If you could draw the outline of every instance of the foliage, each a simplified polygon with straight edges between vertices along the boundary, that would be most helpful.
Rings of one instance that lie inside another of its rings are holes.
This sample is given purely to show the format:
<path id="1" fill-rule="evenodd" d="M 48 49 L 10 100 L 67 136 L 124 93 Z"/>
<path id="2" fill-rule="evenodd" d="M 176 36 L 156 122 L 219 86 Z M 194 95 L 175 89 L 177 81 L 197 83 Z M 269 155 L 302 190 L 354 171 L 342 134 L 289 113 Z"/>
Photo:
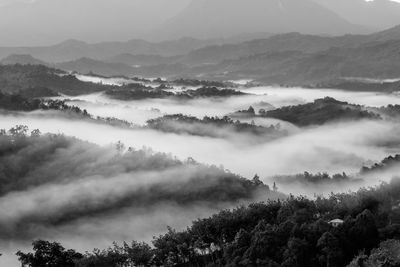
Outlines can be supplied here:
<path id="1" fill-rule="evenodd" d="M 361 174 L 366 174 L 374 172 L 376 172 L 389 169 L 389 168 L 397 166 L 400 162 L 400 155 L 398 154 L 394 156 L 390 156 L 384 159 L 379 163 L 375 163 L 375 164 L 369 167 L 364 166 L 361 170 Z"/>
<path id="2" fill-rule="evenodd" d="M 301 105 L 284 107 L 277 109 L 264 112 L 261 116 L 266 117 L 274 118 L 290 122 L 299 126 L 320 125 L 328 122 L 345 120 L 376 119 L 381 119 L 380 115 L 367 110 L 362 106 L 350 104 L 346 102 L 341 102 L 329 97 L 318 99 L 311 103 Z"/>
<path id="3" fill-rule="evenodd" d="M 0 87 L 2 92 L 5 93 L 16 94 L 22 92 L 25 96 L 36 97 L 51 96 L 57 93 L 61 93 L 69 95 L 77 95 L 103 91 L 112 88 L 112 86 L 107 86 L 78 80 L 74 75 L 69 75 L 63 71 L 51 68 L 41 65 L 25 65 L 17 64 L 15 65 L 0 65 Z M 36 94 L 31 94 L 26 90 L 36 88 Z"/>
<path id="4" fill-rule="evenodd" d="M 325 184 L 327 185 L 332 184 L 336 185 L 342 183 L 355 183 L 363 181 L 358 178 L 354 178 L 349 176 L 345 173 L 339 174 L 335 174 L 331 176 L 327 173 L 318 173 L 314 174 L 307 172 L 303 172 L 305 173 L 294 175 L 287 175 L 275 176 L 273 177 L 275 181 L 279 181 L 279 183 L 283 184 L 287 184 L 298 183 L 306 185 L 312 185 Z"/>
<path id="5" fill-rule="evenodd" d="M 227 97 L 232 96 L 245 95 L 242 92 L 230 89 L 220 89 L 216 87 L 203 87 L 193 90 L 187 90 L 180 92 L 175 93 L 162 89 L 165 87 L 159 87 L 155 88 L 146 86 L 139 84 L 130 84 L 121 88 L 115 89 L 111 89 L 106 91 L 106 95 L 112 98 L 120 100 L 138 100 L 152 98 L 173 98 L 179 100 L 185 100 L 197 98 L 216 97 Z"/>
<path id="6" fill-rule="evenodd" d="M 79 201 L 69 201 L 59 205 L 57 209 L 46 211 L 43 216 L 31 213 L 25 213 L 11 220 L 12 227 L 1 227 L 0 235 L 14 236 L 29 236 L 34 225 L 40 226 L 47 225 L 56 225 L 73 221 L 84 216 L 100 216 L 128 208 L 137 209 L 145 207 L 151 209 L 167 203 L 174 205 L 191 207 L 198 204 L 206 206 L 225 205 L 231 206 L 240 201 L 249 201 L 262 195 L 266 195 L 272 198 L 285 197 L 280 192 L 272 192 L 259 180 L 249 180 L 218 167 L 202 165 L 192 160 L 184 162 L 164 153 L 155 153 L 148 149 L 125 148 L 124 144 L 119 142 L 114 146 L 102 147 L 62 135 L 42 134 L 37 130 L 30 131 L 25 125 L 19 125 L 7 131 L 0 131 L 0 196 L 3 197 L 8 194 L 21 194 L 38 190 L 44 190 L 45 195 L 55 187 L 69 188 L 84 183 L 89 185 L 82 189 L 83 193 L 79 197 Z M 110 184 L 114 184 L 113 192 L 101 199 L 94 201 L 91 191 Z M 43 202 L 55 201 L 51 195 L 42 198 Z M 155 172 L 160 173 L 154 182 L 147 177 L 153 177 Z M 9 226 L 7 218 L 1 222 L 3 226 Z M 121 176 L 125 185 L 121 185 Z"/>
<path id="7" fill-rule="evenodd" d="M 399 266 L 399 254 L 400 244 L 398 240 L 393 240 L 393 227 L 397 227 L 388 218 L 399 212 L 392 209 L 393 202 L 400 200 L 400 180 L 394 180 L 389 184 L 383 184 L 377 188 L 362 189 L 355 193 L 340 194 L 332 195 L 328 198 L 319 198 L 312 200 L 301 197 L 291 197 L 284 201 L 272 201 L 265 203 L 257 203 L 231 210 L 224 210 L 208 218 L 196 220 L 187 230 L 179 232 L 169 228 L 167 233 L 153 239 L 153 250 L 142 243 L 141 249 L 136 249 L 134 255 L 146 255 L 146 266 L 302 266 L 306 267 L 321 266 L 369 266 Z M 113 253 L 126 258 L 127 253 L 123 247 L 115 246 L 99 254 L 107 256 L 102 262 L 117 258 Z M 327 222 L 335 218 L 343 218 L 345 223 L 335 228 Z M 98 252 L 86 254 L 82 263 L 97 256 Z M 126 259 L 121 266 L 138 266 L 130 265 Z M 94 265 L 80 264 L 81 267 Z M 134 242 L 133 248 L 139 243 Z"/>
<path id="8" fill-rule="evenodd" d="M 286 131 L 280 129 L 279 125 L 267 127 L 259 126 L 252 124 L 240 122 L 239 120 L 234 121 L 234 120 L 227 116 L 221 118 L 217 117 L 209 117 L 207 116 L 202 119 L 190 116 L 186 116 L 182 114 L 176 114 L 172 115 L 168 115 L 147 121 L 147 126 L 154 129 L 166 132 L 181 133 L 186 133 L 192 135 L 216 137 L 220 137 L 224 138 L 229 136 L 230 134 L 235 133 L 251 134 L 257 136 L 265 136 L 269 138 L 279 137 L 287 135 Z"/>
<path id="9" fill-rule="evenodd" d="M 55 242 L 51 243 L 47 241 L 37 240 L 32 243 L 33 247 L 34 253 L 24 253 L 19 250 L 16 254 L 19 260 L 22 264 L 22 266 L 37 267 L 61 267 L 59 266 L 68 267 L 72 267 L 76 266 L 75 262 L 83 257 L 82 254 L 78 253 L 74 250 L 67 250 L 58 243 Z"/>

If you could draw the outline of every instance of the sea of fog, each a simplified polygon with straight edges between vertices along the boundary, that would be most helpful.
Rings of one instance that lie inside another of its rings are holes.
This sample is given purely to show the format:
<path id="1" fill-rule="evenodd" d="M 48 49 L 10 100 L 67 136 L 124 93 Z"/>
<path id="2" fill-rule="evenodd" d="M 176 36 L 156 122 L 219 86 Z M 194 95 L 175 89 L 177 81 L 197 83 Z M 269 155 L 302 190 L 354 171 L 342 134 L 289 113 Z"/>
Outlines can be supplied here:
<path id="1" fill-rule="evenodd" d="M 378 162 L 389 155 L 400 153 L 400 125 L 391 121 L 375 121 L 367 120 L 343 122 L 300 129 L 292 124 L 277 120 L 258 118 L 254 120 L 255 124 L 266 126 L 279 124 L 289 132 L 287 136 L 273 140 L 255 141 L 254 136 L 239 134 L 230 138 L 216 138 L 168 133 L 142 128 L 128 129 L 88 120 L 73 119 L 53 111 L 37 111 L 26 113 L 1 113 L 0 118 L 0 128 L 8 129 L 16 125 L 23 124 L 32 129 L 39 129 L 44 133 L 60 133 L 105 146 L 121 141 L 128 147 L 140 148 L 146 147 L 158 152 L 165 152 L 184 160 L 190 157 L 201 163 L 220 166 L 232 172 L 251 178 L 257 173 L 265 183 L 271 185 L 274 181 L 271 177 L 278 175 L 302 173 L 306 171 L 313 173 L 321 172 L 336 173 L 357 173 L 363 165 Z M 100 93 L 74 97 L 63 96 L 58 98 L 67 100 L 69 104 L 85 109 L 94 116 L 113 117 L 144 126 L 147 120 L 170 114 L 181 113 L 198 117 L 209 116 L 223 116 L 252 106 L 258 109 L 269 109 L 305 103 L 327 96 L 352 103 L 376 107 L 400 103 L 400 95 L 368 92 L 347 92 L 339 90 L 266 87 L 242 88 L 241 90 L 251 95 L 214 99 L 201 99 L 181 101 L 169 99 L 151 99 L 136 101 L 125 101 L 113 100 Z M 96 247 L 105 248 L 114 241 L 133 240 L 150 240 L 152 236 L 165 232 L 167 225 L 180 229 L 185 228 L 194 219 L 212 214 L 218 207 L 212 209 L 198 205 L 189 209 L 178 206 L 155 207 L 150 210 L 137 210 L 133 213 L 129 211 L 103 218 L 83 219 L 56 229 L 37 229 L 41 237 L 62 242 L 66 247 L 72 247 L 84 251 Z M 12 255 L 17 249 L 28 249 L 30 241 L 25 240 L 17 241 L 13 240 L 0 243 L 0 250 L 7 255 L 0 257 L 0 266 L 18 266 L 16 260 Z M 306 188 L 299 186 L 286 187 L 282 184 L 279 189 L 286 193 L 311 196 L 315 193 L 343 192 L 357 189 L 357 184 L 352 188 Z M 126 81 L 118 77 L 113 80 L 94 77 L 81 76 L 80 79 L 107 84 L 122 84 Z M 380 177 L 368 177 L 367 185 L 377 184 L 381 180 L 390 179 L 390 173 Z"/>
<path id="2" fill-rule="evenodd" d="M 253 119 L 256 124 L 266 126 L 278 124 L 289 132 L 288 136 L 273 141 L 255 142 L 252 136 L 239 135 L 235 138 L 224 139 L 174 134 L 145 129 L 127 129 L 86 121 L 64 118 L 50 112 L 33 112 L 16 115 L 1 115 L 0 128 L 8 129 L 18 124 L 24 124 L 33 129 L 39 128 L 42 132 L 61 133 L 102 145 L 106 145 L 120 141 L 133 148 L 149 147 L 155 151 L 169 153 L 181 159 L 191 157 L 200 162 L 220 166 L 246 177 L 251 177 L 256 173 L 268 183 L 268 177 L 279 174 L 294 174 L 306 171 L 336 173 L 346 172 L 351 173 L 358 172 L 362 165 L 374 161 L 380 161 L 390 153 L 398 152 L 395 145 L 400 127 L 395 122 L 381 121 L 364 121 L 344 122 L 300 129 L 289 123 L 273 119 L 261 118 Z M 151 99 L 132 101 L 113 100 L 100 93 L 73 97 L 65 96 L 57 98 L 67 100 L 68 104 L 77 106 L 95 116 L 112 117 L 130 122 L 136 125 L 145 125 L 146 121 L 168 114 L 176 114 L 181 113 L 201 118 L 205 116 L 223 116 L 252 106 L 256 109 L 271 109 L 289 105 L 303 104 L 327 96 L 351 103 L 375 107 L 391 104 L 400 104 L 400 96 L 396 94 L 386 94 L 371 92 L 353 92 L 338 90 L 267 87 L 241 88 L 250 95 L 214 99 L 208 98 L 182 101 L 170 99 Z M 119 85 L 130 82 L 123 78 L 103 78 L 79 75 L 78 78 L 87 81 Z M 390 142 L 391 146 L 383 145 Z M 247 122 L 252 120 L 242 119 Z"/>

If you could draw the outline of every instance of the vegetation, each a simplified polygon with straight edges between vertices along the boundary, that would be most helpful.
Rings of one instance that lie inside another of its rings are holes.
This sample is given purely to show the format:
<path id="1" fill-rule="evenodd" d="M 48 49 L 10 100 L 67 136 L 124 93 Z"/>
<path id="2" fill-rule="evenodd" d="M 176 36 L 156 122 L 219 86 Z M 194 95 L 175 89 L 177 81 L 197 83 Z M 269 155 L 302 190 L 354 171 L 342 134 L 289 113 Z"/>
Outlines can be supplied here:
<path id="1" fill-rule="evenodd" d="M 236 90 L 230 89 L 219 89 L 216 87 L 201 87 L 201 88 L 194 90 L 187 90 L 183 92 L 177 94 L 178 97 L 185 98 L 192 98 L 211 97 L 224 97 L 235 96 L 246 95 L 246 94 Z"/>
<path id="2" fill-rule="evenodd" d="M 231 210 L 224 210 L 208 218 L 196 220 L 187 230 L 180 232 L 170 229 L 165 234 L 154 238 L 151 246 L 133 241 L 132 245 L 114 246 L 104 251 L 96 250 L 75 261 L 76 266 L 305 266 L 367 266 L 399 266 L 400 210 L 397 205 L 400 201 L 400 180 L 394 180 L 389 184 L 383 184 L 375 188 L 363 189 L 355 193 L 340 194 L 332 195 L 328 198 L 319 198 L 312 200 L 301 197 L 291 197 L 284 201 L 275 201 L 253 204 L 247 207 L 241 207 Z M 329 223 L 332 219 L 343 219 L 343 223 L 335 226 Z M 362 261 L 366 265 L 359 265 Z"/>
<path id="3" fill-rule="evenodd" d="M 132 148 L 126 149 L 123 144 L 117 142 L 116 147 L 102 148 L 95 145 L 60 135 L 47 134 L 42 135 L 39 130 L 33 130 L 30 134 L 27 126 L 19 125 L 7 131 L 0 130 L 0 196 L 4 197 L 9 193 L 25 192 L 35 188 L 49 188 L 55 185 L 61 186 L 67 184 L 74 186 L 86 181 L 97 188 L 103 184 L 115 183 L 112 195 L 106 196 L 104 201 L 99 198 L 92 200 L 92 187 L 86 187 L 82 190 L 89 192 L 79 196 L 79 201 L 71 201 L 58 205 L 57 209 L 42 216 L 33 215 L 29 213 L 18 216 L 17 220 L 12 222 L 12 227 L 6 227 L 7 219 L 1 221 L 0 236 L 30 236 L 33 225 L 59 225 L 86 216 L 105 215 L 126 208 L 153 207 L 157 205 L 168 203 L 184 206 L 189 206 L 199 202 L 205 205 L 227 204 L 239 201 L 250 201 L 264 195 L 275 199 L 283 197 L 282 193 L 272 191 L 265 185 L 258 180 L 249 180 L 215 166 L 206 166 L 189 159 L 185 162 L 180 161 L 167 154 L 153 152 L 147 149 L 136 150 Z M 156 183 L 147 177 L 153 176 L 154 172 L 159 173 Z M 121 177 L 127 177 L 122 189 L 120 185 Z M 93 181 L 93 176 L 98 178 Z M 43 196 L 43 202 L 47 197 Z"/>
<path id="4" fill-rule="evenodd" d="M 37 240 L 32 243 L 33 247 L 34 253 L 24 253 L 19 250 L 16 254 L 20 262 L 21 262 L 22 266 L 39 267 L 47 266 L 52 267 L 56 267 L 60 266 L 67 267 L 74 267 L 77 260 L 83 259 L 83 255 L 73 250 L 67 250 L 58 243 L 55 242 L 51 243 L 47 241 Z"/>
<path id="5" fill-rule="evenodd" d="M 180 134 L 184 133 L 192 135 L 205 136 L 224 138 L 233 133 L 251 134 L 257 136 L 264 136 L 270 138 L 279 137 L 287 135 L 286 130 L 281 130 L 279 125 L 272 125 L 269 127 L 258 126 L 254 124 L 244 123 L 237 120 L 236 121 L 226 116 L 221 118 L 215 117 L 204 117 L 202 120 L 195 117 L 187 116 L 180 114 L 176 114 L 174 115 L 165 115 L 165 116 L 147 121 L 147 126 L 153 129 L 165 132 L 171 132 Z"/>
<path id="6" fill-rule="evenodd" d="M 322 99 L 318 99 L 311 103 L 301 105 L 283 107 L 278 109 L 267 111 L 259 114 L 262 116 L 284 120 L 299 126 L 320 125 L 328 122 L 348 120 L 373 119 L 381 119 L 380 115 L 370 111 L 359 105 L 350 104 L 346 102 L 342 102 L 329 97 Z"/>
<path id="7" fill-rule="evenodd" d="M 0 109 L 11 111 L 26 111 L 24 112 L 39 110 L 54 110 L 63 112 L 71 116 L 77 116 L 82 119 L 88 119 L 92 120 L 96 122 L 104 123 L 109 125 L 114 126 L 126 128 L 132 128 L 135 126 L 133 124 L 127 121 L 119 119 L 112 117 L 103 117 L 97 116 L 95 117 L 89 114 L 86 109 L 82 109 L 76 106 L 73 106 L 66 104 L 67 100 L 62 100 L 36 99 L 38 98 L 32 99 L 26 98 L 18 94 L 14 95 L 2 94 L 0 91 Z"/>
<path id="8" fill-rule="evenodd" d="M 375 163 L 375 164 L 369 167 L 364 166 L 361 170 L 361 174 L 367 174 L 375 172 L 377 172 L 390 169 L 390 168 L 400 166 L 400 155 L 398 154 L 394 156 L 390 156 L 384 159 L 379 163 Z"/>
<path id="9" fill-rule="evenodd" d="M 304 172 L 303 174 L 299 174 L 290 176 L 274 176 L 274 180 L 279 181 L 279 183 L 288 184 L 294 183 L 298 183 L 306 185 L 319 185 L 323 184 L 332 185 L 336 185 L 342 183 L 356 183 L 362 181 L 361 179 L 348 176 L 346 173 L 330 175 L 326 173 L 322 173 L 312 174 L 308 172 Z"/>
<path id="10" fill-rule="evenodd" d="M 174 94 L 170 92 L 164 90 L 152 88 L 138 88 L 134 89 L 114 89 L 106 91 L 105 94 L 110 97 L 114 99 L 123 100 L 139 100 L 153 98 L 163 98 L 170 97 L 174 96 Z"/>
<path id="11" fill-rule="evenodd" d="M 74 113 L 75 114 L 81 115 L 85 117 L 90 117 L 86 110 L 82 110 L 78 107 L 74 106 L 70 106 L 65 103 L 67 101 L 57 100 L 28 99 L 18 94 L 11 95 L 7 94 L 2 94 L 0 91 L 0 109 L 12 111 L 23 111 L 46 110 L 56 110 Z"/>
<path id="12" fill-rule="evenodd" d="M 239 118 L 249 118 L 256 117 L 256 113 L 254 108 L 251 106 L 246 110 L 240 110 L 233 113 L 229 115 L 230 117 Z M 261 111 L 259 112 L 264 114 L 265 110 L 261 109 L 263 110 L 259 110 Z"/>
<path id="13" fill-rule="evenodd" d="M 14 94 L 21 93 L 26 96 L 35 97 L 53 96 L 54 94 L 61 93 L 69 95 L 77 95 L 103 91 L 108 89 L 111 87 L 103 85 L 80 81 L 74 75 L 70 75 L 66 72 L 41 65 L 23 65 L 17 64 L 15 65 L 0 65 L 0 91 L 4 93 Z"/>
<path id="14" fill-rule="evenodd" d="M 215 81 L 202 80 L 192 79 L 186 79 L 180 78 L 182 79 L 177 79 L 172 81 L 173 84 L 184 86 L 190 86 L 194 87 L 198 86 L 203 87 L 216 87 L 223 88 L 227 86 L 227 84 L 223 82 Z M 229 84 L 229 86 L 232 86 L 232 84 Z"/>
<path id="15" fill-rule="evenodd" d="M 129 86 L 133 86 L 132 84 L 125 87 L 119 88 L 106 91 L 106 95 L 115 99 L 122 100 L 138 100 L 150 98 L 174 98 L 179 100 L 181 99 L 185 100 L 189 99 L 211 97 L 227 97 L 232 96 L 245 95 L 242 92 L 230 89 L 219 89 L 216 87 L 204 87 L 194 90 L 188 90 L 181 92 L 174 93 L 172 92 L 166 91 L 164 85 L 157 88 L 154 88 L 142 85 L 138 85 L 134 84 L 134 88 L 130 88 Z"/>
<path id="16" fill-rule="evenodd" d="M 389 93 L 398 91 L 400 87 L 400 81 L 392 82 L 369 82 L 366 77 L 366 81 L 360 80 L 349 80 L 339 79 L 328 81 L 326 81 L 313 85 L 312 88 L 327 88 L 340 89 L 348 91 L 360 91 L 367 92 L 365 91 L 380 92 L 384 92 Z"/>

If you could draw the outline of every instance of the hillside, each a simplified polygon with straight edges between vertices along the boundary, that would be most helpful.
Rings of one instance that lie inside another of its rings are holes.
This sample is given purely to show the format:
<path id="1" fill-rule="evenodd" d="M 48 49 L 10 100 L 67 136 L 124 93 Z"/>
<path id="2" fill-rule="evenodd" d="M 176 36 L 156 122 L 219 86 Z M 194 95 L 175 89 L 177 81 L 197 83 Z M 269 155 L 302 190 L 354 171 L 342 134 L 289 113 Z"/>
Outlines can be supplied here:
<path id="1" fill-rule="evenodd" d="M 35 58 L 30 55 L 26 54 L 12 54 L 0 60 L 0 64 L 5 65 L 12 65 L 16 64 L 27 65 L 47 65 L 49 64 L 41 60 Z"/>
<path id="2" fill-rule="evenodd" d="M 63 71 L 51 68 L 41 65 L 18 65 L 0 65 L 0 91 L 4 93 L 17 93 L 22 91 L 25 96 L 30 95 L 31 96 L 27 90 L 35 90 L 39 94 L 34 97 L 52 96 L 56 93 L 61 93 L 71 95 L 76 95 L 107 90 L 110 87 L 92 83 L 83 82 L 79 80 L 73 75 L 69 75 Z"/>
<path id="3" fill-rule="evenodd" d="M 127 76 L 133 76 L 135 72 L 135 68 L 134 68 L 123 63 L 118 63 L 106 62 L 98 60 L 94 60 L 89 58 L 81 58 L 76 60 L 54 64 L 58 68 L 67 71 L 74 71 L 85 74 L 90 73 L 94 73 L 98 75 L 111 76 L 116 76 L 120 75 Z"/>
<path id="4" fill-rule="evenodd" d="M 100 266 L 119 266 L 134 263 L 138 266 L 235 266 L 316 266 L 346 266 L 350 267 L 367 266 L 399 266 L 400 243 L 398 239 L 400 211 L 399 206 L 399 180 L 395 179 L 388 184 L 383 184 L 374 188 L 362 189 L 355 193 L 333 194 L 328 198 L 318 197 L 312 200 L 302 197 L 291 197 L 284 201 L 270 201 L 266 203 L 257 203 L 244 207 L 221 211 L 207 218 L 194 221 L 187 229 L 180 231 L 170 228 L 163 234 L 153 237 L 152 245 L 135 241 L 119 245 L 115 243 L 107 249 L 103 250 L 96 249 L 92 252 L 83 255 L 72 250 L 66 250 L 58 243 L 52 243 L 40 240 L 33 243 L 36 254 L 18 252 L 21 261 L 34 262 L 38 260 L 44 263 L 50 262 L 48 258 L 43 259 L 39 256 L 45 253 L 62 262 L 69 260 L 78 262 L 81 267 Z"/>
<path id="5" fill-rule="evenodd" d="M 166 56 L 154 55 L 149 55 L 141 54 L 135 55 L 128 53 L 122 53 L 124 54 L 119 54 L 106 59 L 105 60 L 106 62 L 115 63 L 122 63 L 131 66 L 148 66 L 160 64 L 169 64 L 173 63 L 181 58 L 181 56 L 180 55 L 167 57 Z"/>
<path id="6" fill-rule="evenodd" d="M 251 78 L 271 84 L 300 85 L 310 85 L 321 82 L 346 77 L 360 77 L 380 79 L 391 79 L 400 77 L 400 49 L 400 40 L 390 40 L 382 42 L 370 42 L 356 46 L 331 47 L 321 51 L 311 52 L 301 51 L 301 48 L 293 48 L 293 50 L 277 49 L 265 53 L 255 54 L 234 59 L 225 60 L 215 64 L 206 64 L 202 66 L 194 66 L 180 75 L 204 75 L 210 79 L 230 79 Z"/>
<path id="7" fill-rule="evenodd" d="M 341 121 L 349 121 L 363 119 L 380 119 L 380 115 L 369 111 L 364 107 L 339 101 L 332 98 L 327 97 L 323 99 L 318 99 L 311 103 L 294 106 L 288 106 L 273 110 L 267 111 L 260 115 L 264 117 L 280 119 L 294 124 L 300 126 L 319 125 L 330 122 Z"/>
<path id="8" fill-rule="evenodd" d="M 0 47 L 0 58 L 3 58 L 11 54 L 29 54 L 41 60 L 52 63 L 75 60 L 84 57 L 96 59 L 105 59 L 115 56 L 119 54 L 128 53 L 135 55 L 152 55 L 171 56 L 185 54 L 193 50 L 214 44 L 220 44 L 222 40 L 201 40 L 190 38 L 182 38 L 174 40 L 159 42 L 151 42 L 139 39 L 134 39 L 124 42 L 103 42 L 91 44 L 77 40 L 71 39 L 55 45 L 47 46 L 25 47 Z"/>

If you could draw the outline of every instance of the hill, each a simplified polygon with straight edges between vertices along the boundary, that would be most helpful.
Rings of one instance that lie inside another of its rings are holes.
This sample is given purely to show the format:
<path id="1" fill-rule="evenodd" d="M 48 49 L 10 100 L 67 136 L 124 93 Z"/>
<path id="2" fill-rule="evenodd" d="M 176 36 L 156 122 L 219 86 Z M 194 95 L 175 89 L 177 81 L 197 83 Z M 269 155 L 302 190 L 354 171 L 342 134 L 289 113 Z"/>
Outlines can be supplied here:
<path id="1" fill-rule="evenodd" d="M 103 91 L 112 87 L 86 82 L 79 81 L 75 76 L 70 75 L 63 71 L 41 65 L 23 65 L 17 64 L 15 65 L 0 65 L 0 91 L 4 93 L 20 93 L 26 96 L 34 97 L 51 96 L 57 93 L 61 93 L 69 95 L 76 95 L 95 92 Z M 34 90 L 39 95 L 33 95 L 28 91 Z"/>
<path id="2" fill-rule="evenodd" d="M 122 63 L 131 66 L 148 66 L 160 64 L 171 64 L 180 59 L 181 57 L 180 55 L 174 56 L 169 56 L 169 57 L 157 55 L 147 55 L 141 54 L 135 55 L 128 53 L 122 53 L 124 54 L 119 54 L 109 58 L 105 59 L 106 62 L 115 63 Z"/>
<path id="3" fill-rule="evenodd" d="M 380 119 L 380 115 L 369 111 L 365 108 L 361 106 L 339 101 L 329 97 L 322 99 L 318 99 L 311 103 L 294 106 L 288 106 L 273 110 L 267 111 L 260 115 L 264 117 L 274 118 L 290 122 L 299 126 L 320 125 L 329 122 L 349 120 L 370 119 Z"/>
<path id="4" fill-rule="evenodd" d="M 387 184 L 383 184 L 374 188 L 364 188 L 355 193 L 333 194 L 328 198 L 318 197 L 312 200 L 302 197 L 291 197 L 284 201 L 270 201 L 266 203 L 258 203 L 230 210 L 224 210 L 207 218 L 194 221 L 191 226 L 181 232 L 170 228 L 166 233 L 153 237 L 152 246 L 135 241 L 121 245 L 116 244 L 104 250 L 95 249 L 92 253 L 82 255 L 72 250 L 66 250 L 60 244 L 41 241 L 33 242 L 35 253 L 18 253 L 22 262 L 26 259 L 28 263 L 40 261 L 48 265 L 53 259 L 76 261 L 81 267 L 98 266 L 116 266 L 134 263 L 139 266 L 165 265 L 182 266 L 269 266 L 273 267 L 284 266 L 347 266 L 351 267 L 362 266 L 383 266 L 382 261 L 389 266 L 398 266 L 400 262 L 399 258 L 400 248 L 399 234 L 400 226 L 399 192 L 400 188 L 398 178 Z M 46 258 L 40 256 L 44 254 L 53 256 Z"/>
<path id="5" fill-rule="evenodd" d="M 0 64 L 7 65 L 21 64 L 22 65 L 47 65 L 49 64 L 41 60 L 35 58 L 30 55 L 26 54 L 13 54 L 3 58 L 0 62 Z"/>
<path id="6" fill-rule="evenodd" d="M 90 73 L 94 73 L 98 75 L 111 76 L 116 76 L 120 75 L 127 76 L 133 76 L 135 72 L 135 68 L 134 68 L 123 63 L 118 63 L 106 62 L 98 60 L 87 58 L 82 58 L 73 61 L 63 62 L 54 65 L 58 68 L 67 71 L 74 71 L 85 74 Z"/>
<path id="7" fill-rule="evenodd" d="M 171 56 L 185 54 L 193 50 L 201 48 L 209 45 L 222 43 L 221 39 L 207 40 L 200 40 L 192 38 L 181 38 L 181 39 L 159 42 L 151 42 L 139 39 L 134 39 L 124 42 L 103 42 L 91 44 L 77 40 L 71 39 L 55 45 L 47 46 L 25 47 L 0 47 L 0 59 L 11 54 L 29 54 L 41 60 L 52 63 L 75 60 L 84 57 L 96 59 L 106 59 L 121 54 L 127 53 L 135 55 L 152 55 Z"/>

